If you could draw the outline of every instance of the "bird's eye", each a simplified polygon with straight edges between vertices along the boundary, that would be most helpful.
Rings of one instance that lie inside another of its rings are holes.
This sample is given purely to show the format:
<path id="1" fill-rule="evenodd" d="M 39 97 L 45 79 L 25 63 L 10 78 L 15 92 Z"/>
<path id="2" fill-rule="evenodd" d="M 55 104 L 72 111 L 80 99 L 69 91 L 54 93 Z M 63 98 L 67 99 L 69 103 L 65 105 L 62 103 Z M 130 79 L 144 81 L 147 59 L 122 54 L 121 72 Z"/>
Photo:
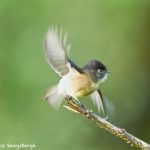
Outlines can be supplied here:
<path id="1" fill-rule="evenodd" d="M 100 69 L 97 70 L 98 73 L 102 73 L 102 70 Z"/>

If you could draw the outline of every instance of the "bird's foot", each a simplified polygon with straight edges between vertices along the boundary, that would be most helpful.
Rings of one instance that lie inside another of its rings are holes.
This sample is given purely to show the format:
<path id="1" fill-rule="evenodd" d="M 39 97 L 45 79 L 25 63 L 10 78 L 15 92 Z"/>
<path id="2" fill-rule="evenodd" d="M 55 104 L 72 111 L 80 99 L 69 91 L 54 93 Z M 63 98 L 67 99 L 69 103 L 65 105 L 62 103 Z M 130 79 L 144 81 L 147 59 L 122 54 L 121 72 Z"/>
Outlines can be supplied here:
<path id="1" fill-rule="evenodd" d="M 72 96 L 68 95 L 66 95 L 66 99 L 72 101 L 74 98 Z"/>
<path id="2" fill-rule="evenodd" d="M 103 119 L 108 120 L 108 115 L 104 117 L 103 118 Z"/>
<path id="3" fill-rule="evenodd" d="M 82 103 L 77 99 L 76 99 L 69 95 L 66 95 L 66 99 L 73 103 L 73 104 L 78 105 L 81 107 L 84 107 Z"/>

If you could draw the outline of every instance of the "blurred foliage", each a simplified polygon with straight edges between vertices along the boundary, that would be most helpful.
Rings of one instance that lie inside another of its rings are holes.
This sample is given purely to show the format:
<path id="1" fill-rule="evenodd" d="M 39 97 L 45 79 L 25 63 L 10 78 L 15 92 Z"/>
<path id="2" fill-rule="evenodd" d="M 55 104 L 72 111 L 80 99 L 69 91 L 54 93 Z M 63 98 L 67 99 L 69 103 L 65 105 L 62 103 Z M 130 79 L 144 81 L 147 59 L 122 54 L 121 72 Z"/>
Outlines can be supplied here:
<path id="1" fill-rule="evenodd" d="M 39 150 L 45 149 L 62 150 L 70 149 L 71 150 L 96 150 L 113 149 L 117 150 L 134 149 L 108 133 L 102 129 L 99 129 L 94 123 L 66 110 L 62 107 L 58 112 L 49 107 L 47 103 L 43 100 L 43 94 L 48 87 L 57 83 L 60 78 L 50 68 L 45 61 L 43 51 L 43 43 L 44 37 L 50 25 L 54 25 L 63 26 L 64 31 L 67 31 L 69 35 L 69 40 L 72 44 L 71 58 L 79 65 L 83 66 L 89 59 L 98 59 L 105 63 L 112 72 L 109 78 L 101 87 L 103 94 L 115 106 L 115 114 L 110 114 L 109 120 L 115 124 L 127 130 L 138 137 L 150 143 L 150 108 L 149 110 L 150 102 L 150 37 L 150 0 L 109 0 L 105 1 L 93 0 L 78 0 L 74 1 L 64 0 L 60 1 L 56 0 L 43 1 L 39 0 L 28 0 L 24 1 L 18 0 L 1 0 L 0 3 L 0 93 L 0 144 L 5 143 L 33 143 L 37 146 Z M 95 108 L 90 100 L 81 101 L 90 107 Z"/>

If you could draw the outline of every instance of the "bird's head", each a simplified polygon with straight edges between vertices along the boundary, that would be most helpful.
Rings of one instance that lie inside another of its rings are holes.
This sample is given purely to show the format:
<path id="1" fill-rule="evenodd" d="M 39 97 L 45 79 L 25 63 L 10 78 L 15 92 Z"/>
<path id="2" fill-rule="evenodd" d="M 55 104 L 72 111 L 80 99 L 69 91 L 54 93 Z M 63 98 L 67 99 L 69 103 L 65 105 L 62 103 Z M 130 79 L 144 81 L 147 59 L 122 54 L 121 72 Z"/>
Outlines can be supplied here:
<path id="1" fill-rule="evenodd" d="M 97 83 L 98 82 L 100 83 L 106 80 L 108 76 L 109 72 L 104 64 L 96 60 L 92 60 L 90 61 L 83 67 L 83 71 L 89 75 L 93 82 Z"/>

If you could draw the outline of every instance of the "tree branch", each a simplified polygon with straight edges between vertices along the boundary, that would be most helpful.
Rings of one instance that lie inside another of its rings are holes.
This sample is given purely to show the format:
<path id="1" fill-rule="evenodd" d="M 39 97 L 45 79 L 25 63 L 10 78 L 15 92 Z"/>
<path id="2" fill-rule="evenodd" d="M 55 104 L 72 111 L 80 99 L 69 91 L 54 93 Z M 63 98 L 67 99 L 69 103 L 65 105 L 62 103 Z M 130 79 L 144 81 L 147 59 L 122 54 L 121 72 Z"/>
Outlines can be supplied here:
<path id="1" fill-rule="evenodd" d="M 150 145 L 147 143 L 141 140 L 129 133 L 124 129 L 118 127 L 107 121 L 106 118 L 103 118 L 99 116 L 92 111 L 87 108 L 79 102 L 74 99 L 71 97 L 66 97 L 65 100 L 67 104 L 67 106 L 63 106 L 67 109 L 80 114 L 86 117 L 91 120 L 95 121 L 98 126 L 102 128 L 103 128 L 108 131 L 112 134 L 118 137 L 124 141 L 132 146 L 134 146 L 142 150 L 150 150 Z"/>

